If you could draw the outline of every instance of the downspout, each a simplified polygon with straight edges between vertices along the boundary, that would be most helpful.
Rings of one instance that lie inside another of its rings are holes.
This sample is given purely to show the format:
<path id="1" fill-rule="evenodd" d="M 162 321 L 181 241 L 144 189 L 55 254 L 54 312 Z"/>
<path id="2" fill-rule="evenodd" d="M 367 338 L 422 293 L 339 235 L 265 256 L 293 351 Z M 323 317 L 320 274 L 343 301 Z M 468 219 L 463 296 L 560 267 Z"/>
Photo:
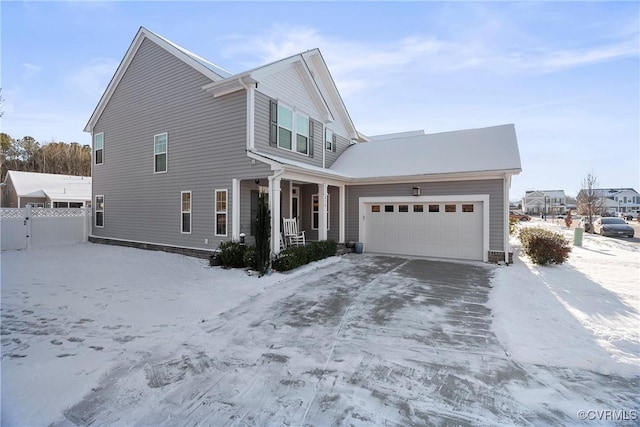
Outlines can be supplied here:
<path id="1" fill-rule="evenodd" d="M 509 238 L 510 240 L 509 231 L 510 227 L 509 226 L 509 192 L 511 181 L 511 175 L 505 172 L 504 183 L 504 228 L 503 226 L 504 234 L 504 258 L 505 264 L 509 265 L 509 249 L 510 251 Z"/>

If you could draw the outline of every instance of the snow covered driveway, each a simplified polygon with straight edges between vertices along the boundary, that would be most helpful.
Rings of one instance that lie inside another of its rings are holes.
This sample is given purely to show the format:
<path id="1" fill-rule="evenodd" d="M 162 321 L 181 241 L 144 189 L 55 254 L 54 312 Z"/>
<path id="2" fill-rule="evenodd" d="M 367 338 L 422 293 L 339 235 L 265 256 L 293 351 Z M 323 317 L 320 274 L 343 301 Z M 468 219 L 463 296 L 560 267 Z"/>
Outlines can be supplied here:
<path id="1" fill-rule="evenodd" d="M 488 305 L 495 266 L 363 255 L 351 255 L 322 261 L 291 274 L 278 274 L 258 279 L 237 270 L 210 269 L 203 261 L 170 254 L 90 244 L 40 250 L 2 253 L 2 425 L 119 425 L 261 425 L 575 425 L 579 409 L 638 409 L 637 377 L 606 376 L 588 370 L 519 363 L 510 358 L 492 331 L 492 315 Z"/>

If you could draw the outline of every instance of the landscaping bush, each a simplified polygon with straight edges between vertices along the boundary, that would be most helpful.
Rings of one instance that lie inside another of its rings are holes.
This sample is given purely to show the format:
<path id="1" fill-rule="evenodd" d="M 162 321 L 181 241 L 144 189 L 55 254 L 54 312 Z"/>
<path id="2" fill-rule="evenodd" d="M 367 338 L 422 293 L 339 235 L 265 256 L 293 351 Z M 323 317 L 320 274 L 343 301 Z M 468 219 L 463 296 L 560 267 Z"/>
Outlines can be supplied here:
<path id="1" fill-rule="evenodd" d="M 231 241 L 226 242 L 221 242 L 219 247 L 219 251 L 221 262 L 223 267 L 230 268 L 241 268 L 245 266 L 244 259 L 244 253 L 246 249 L 246 246 L 237 242 Z"/>
<path id="2" fill-rule="evenodd" d="M 294 247 L 283 250 L 272 262 L 272 267 L 277 271 L 288 271 L 309 263 L 315 261 L 336 255 L 337 243 L 334 241 L 321 241 L 319 242 L 313 242 L 305 246 Z"/>
<path id="3" fill-rule="evenodd" d="M 244 266 L 248 267 L 252 269 L 256 270 L 256 247 L 254 246 L 247 246 L 244 251 L 243 258 L 243 260 Z"/>
<path id="4" fill-rule="evenodd" d="M 521 242 L 524 253 L 530 258 L 533 263 L 538 265 L 557 264 L 561 264 L 568 259 L 571 249 L 570 242 L 560 234 L 538 227 L 526 227 L 521 229 L 518 236 Z"/>

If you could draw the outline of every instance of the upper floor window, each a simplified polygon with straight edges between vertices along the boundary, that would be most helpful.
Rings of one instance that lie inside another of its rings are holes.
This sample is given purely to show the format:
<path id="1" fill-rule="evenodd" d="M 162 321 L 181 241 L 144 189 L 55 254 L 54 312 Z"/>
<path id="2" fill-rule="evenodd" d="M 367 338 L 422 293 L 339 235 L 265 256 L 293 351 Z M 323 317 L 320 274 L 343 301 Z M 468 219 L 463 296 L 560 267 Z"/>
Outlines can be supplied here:
<path id="1" fill-rule="evenodd" d="M 104 133 L 99 133 L 94 135 L 94 160 L 95 164 L 103 164 L 104 138 Z"/>
<path id="2" fill-rule="evenodd" d="M 154 173 L 159 173 L 167 171 L 167 146 L 168 138 L 167 133 L 163 133 L 154 136 Z"/>
<path id="3" fill-rule="evenodd" d="M 325 133 L 325 150 L 335 152 L 336 150 L 336 136 L 332 130 L 326 128 Z"/>
<path id="4" fill-rule="evenodd" d="M 271 130 L 270 133 L 270 143 L 280 148 L 306 155 L 311 155 L 311 146 L 313 138 L 313 122 L 307 117 L 282 104 L 272 101 L 270 111 Z"/>

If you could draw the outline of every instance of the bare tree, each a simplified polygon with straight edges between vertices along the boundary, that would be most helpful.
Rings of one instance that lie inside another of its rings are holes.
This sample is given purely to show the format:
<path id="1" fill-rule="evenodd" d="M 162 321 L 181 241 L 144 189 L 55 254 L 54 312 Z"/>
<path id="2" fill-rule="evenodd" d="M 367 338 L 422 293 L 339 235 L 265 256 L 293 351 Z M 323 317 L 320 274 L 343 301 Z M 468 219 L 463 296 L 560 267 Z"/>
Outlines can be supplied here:
<path id="1" fill-rule="evenodd" d="M 593 220 L 594 216 L 601 214 L 605 207 L 605 196 L 598 190 L 598 177 L 591 171 L 583 180 L 581 189 L 577 197 L 577 209 L 579 214 L 588 217 L 590 224 L 593 224 Z M 593 227 L 590 227 L 590 232 L 593 233 Z"/>

